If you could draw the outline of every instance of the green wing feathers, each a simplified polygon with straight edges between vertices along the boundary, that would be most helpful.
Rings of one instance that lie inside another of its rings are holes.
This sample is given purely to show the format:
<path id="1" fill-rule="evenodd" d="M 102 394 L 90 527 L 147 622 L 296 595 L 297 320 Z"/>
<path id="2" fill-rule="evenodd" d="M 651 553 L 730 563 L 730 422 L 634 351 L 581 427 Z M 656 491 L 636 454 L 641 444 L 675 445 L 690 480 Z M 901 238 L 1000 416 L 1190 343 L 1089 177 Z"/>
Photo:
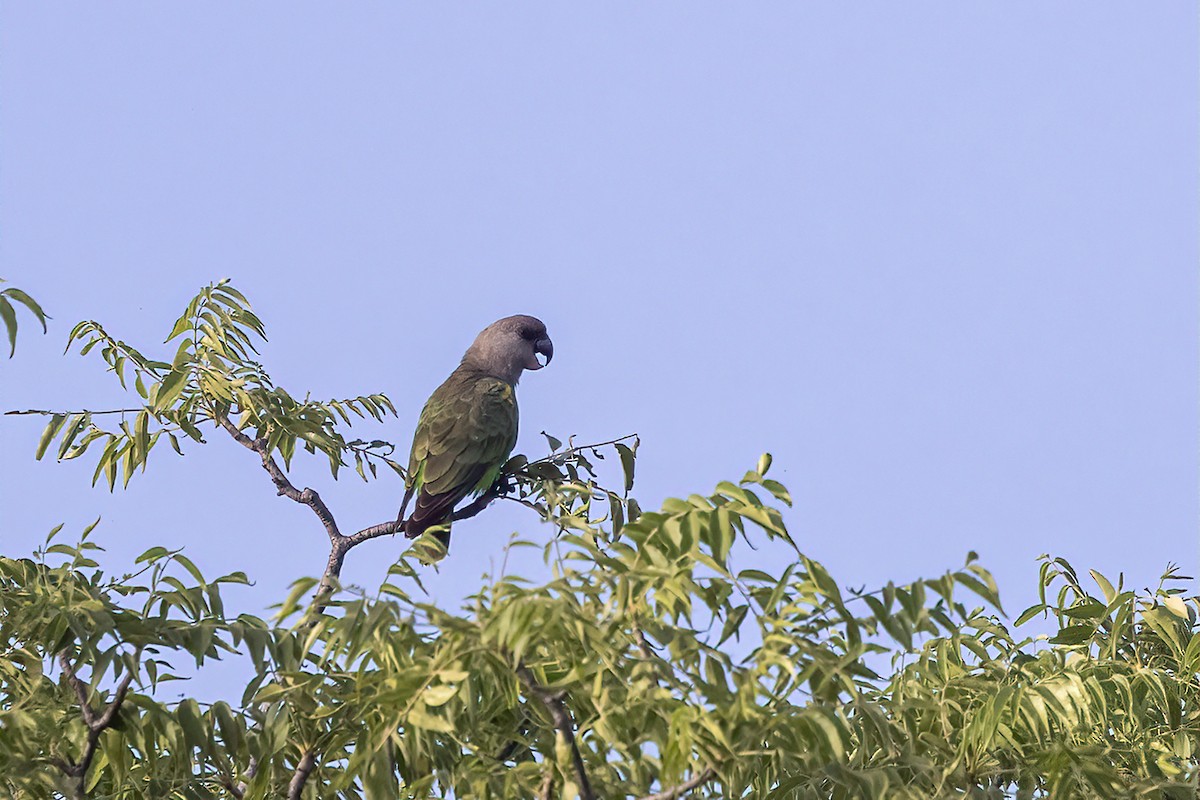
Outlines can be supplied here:
<path id="1" fill-rule="evenodd" d="M 515 445 L 518 427 L 518 412 L 514 388 L 504 381 L 460 367 L 433 393 L 420 415 L 410 457 L 408 489 L 416 494 L 416 504 L 405 529 L 406 536 L 415 537 L 429 527 L 442 522 L 451 514 L 455 505 L 469 495 L 482 493 L 490 488 Z"/>

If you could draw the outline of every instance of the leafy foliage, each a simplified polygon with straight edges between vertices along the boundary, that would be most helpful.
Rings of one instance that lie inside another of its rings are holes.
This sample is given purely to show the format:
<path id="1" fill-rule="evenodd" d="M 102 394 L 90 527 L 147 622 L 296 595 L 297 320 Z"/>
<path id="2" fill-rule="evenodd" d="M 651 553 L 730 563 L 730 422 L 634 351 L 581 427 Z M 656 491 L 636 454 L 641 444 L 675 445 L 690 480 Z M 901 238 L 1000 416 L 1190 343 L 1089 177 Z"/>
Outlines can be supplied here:
<path id="1" fill-rule="evenodd" d="M 455 611 L 430 602 L 420 587 L 422 540 L 400 558 L 376 592 L 335 591 L 311 597 L 318 578 L 299 579 L 271 621 L 225 614 L 222 588 L 247 580 L 240 572 L 208 581 L 182 553 L 152 547 L 128 576 L 105 578 L 88 531 L 74 547 L 51 540 L 32 559 L 0 559 L 0 784 L 14 797 L 210 798 L 645 797 L 746 798 L 1195 797 L 1200 786 L 1200 598 L 1186 596 L 1173 569 L 1155 590 L 1135 591 L 1094 571 L 1084 580 L 1064 559 L 1043 558 L 1038 603 L 1008 624 L 991 574 L 974 561 L 938 577 L 852 592 L 797 547 L 785 524 L 788 489 L 769 477 L 770 456 L 735 482 L 643 512 L 632 497 L 637 439 L 579 446 L 547 436 L 552 454 L 532 461 L 518 455 L 507 467 L 511 498 L 534 508 L 554 534 L 542 543 L 514 538 L 507 548 L 540 548 L 550 577 L 536 582 L 500 569 Z M 297 442 L 329 457 L 334 476 L 348 452 L 330 404 L 290 402 L 246 356 L 262 327 L 241 297 L 217 284 L 175 326 L 183 361 L 153 362 L 90 326 L 71 338 L 96 343 L 113 372 L 142 378 L 146 430 L 170 433 L 229 412 L 285 460 Z M 160 697 L 183 659 L 204 668 L 217 658 L 236 659 L 247 678 L 242 696 L 211 704 Z M 788 554 L 775 569 L 738 569 L 737 563 L 751 546 Z M 139 435 L 137 423 L 110 434 L 124 443 Z M 1018 628 L 1039 625 L 1054 633 L 1020 636 Z"/>
<path id="2" fill-rule="evenodd" d="M 50 417 L 35 454 L 40 459 L 57 443 L 56 455 L 61 461 L 80 457 L 94 446 L 98 454 L 92 483 L 104 480 L 112 490 L 119 476 L 126 486 L 138 469 L 145 469 L 150 453 L 164 436 L 174 451 L 183 454 L 182 441 L 204 442 L 202 428 L 223 418 L 235 418 L 238 428 L 248 430 L 266 443 L 265 455 L 278 454 L 289 467 L 298 446 L 304 451 L 326 455 L 334 478 L 349 458 L 365 481 L 382 463 L 402 475 L 403 468 L 390 458 L 395 446 L 383 441 L 346 440 L 338 425 L 351 423 L 351 416 L 379 421 L 396 410 L 386 395 L 372 394 L 341 400 L 297 400 L 281 387 L 275 386 L 261 364 L 250 357 L 257 353 L 255 343 L 267 339 L 262 324 L 243 295 L 224 280 L 203 289 L 179 316 L 165 342 L 176 346 L 171 361 L 154 360 L 136 348 L 111 336 L 98 321 L 81 322 L 69 333 L 68 350 L 78 343 L 81 355 L 98 354 L 123 388 L 135 390 L 140 406 L 108 412 L 26 412 Z M 117 417 L 117 425 L 103 426 L 96 418 Z"/>

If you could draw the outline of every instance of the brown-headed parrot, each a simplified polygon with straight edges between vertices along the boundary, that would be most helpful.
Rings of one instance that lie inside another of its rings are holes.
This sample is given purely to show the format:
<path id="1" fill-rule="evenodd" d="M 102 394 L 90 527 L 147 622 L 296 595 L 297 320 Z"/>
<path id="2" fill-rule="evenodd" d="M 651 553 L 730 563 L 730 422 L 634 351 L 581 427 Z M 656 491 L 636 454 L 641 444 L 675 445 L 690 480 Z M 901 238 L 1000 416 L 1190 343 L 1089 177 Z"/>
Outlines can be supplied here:
<path id="1" fill-rule="evenodd" d="M 431 394 L 420 415 L 412 444 L 405 493 L 400 512 L 401 520 L 412 496 L 417 497 L 411 515 L 401 523 L 406 537 L 416 538 L 432 526 L 449 523 L 456 504 L 470 495 L 479 495 L 492 488 L 518 437 L 518 410 L 515 389 L 523 370 L 537 370 L 544 366 L 537 356 L 544 355 L 548 365 L 554 353 L 544 324 L 532 316 L 516 315 L 495 321 L 479 334 L 451 375 Z M 449 529 L 433 534 L 448 548 Z"/>

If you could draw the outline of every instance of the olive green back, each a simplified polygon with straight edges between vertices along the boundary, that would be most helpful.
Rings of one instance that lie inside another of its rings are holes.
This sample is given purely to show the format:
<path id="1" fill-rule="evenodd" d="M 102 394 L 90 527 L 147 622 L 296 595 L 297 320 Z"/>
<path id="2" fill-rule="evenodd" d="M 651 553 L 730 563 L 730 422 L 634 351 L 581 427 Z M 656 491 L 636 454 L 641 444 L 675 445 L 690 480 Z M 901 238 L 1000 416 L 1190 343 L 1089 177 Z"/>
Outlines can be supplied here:
<path id="1" fill-rule="evenodd" d="M 409 487 L 429 495 L 452 495 L 460 499 L 471 493 L 482 492 L 491 486 L 515 445 L 518 428 L 518 410 L 514 388 L 509 383 L 460 365 L 431 396 L 420 414 L 410 457 Z"/>

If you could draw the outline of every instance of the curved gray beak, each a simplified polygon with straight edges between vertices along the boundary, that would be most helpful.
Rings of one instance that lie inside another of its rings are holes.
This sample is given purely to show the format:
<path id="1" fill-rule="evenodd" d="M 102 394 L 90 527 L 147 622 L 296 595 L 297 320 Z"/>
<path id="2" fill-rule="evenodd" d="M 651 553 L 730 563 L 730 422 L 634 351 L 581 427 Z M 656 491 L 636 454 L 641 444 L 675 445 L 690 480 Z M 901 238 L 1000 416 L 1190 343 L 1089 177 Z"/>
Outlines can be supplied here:
<path id="1" fill-rule="evenodd" d="M 537 341 L 534 346 L 535 353 L 540 354 L 545 356 L 545 364 L 540 366 L 548 365 L 551 361 L 553 357 L 553 342 L 548 338 L 544 338 Z"/>

